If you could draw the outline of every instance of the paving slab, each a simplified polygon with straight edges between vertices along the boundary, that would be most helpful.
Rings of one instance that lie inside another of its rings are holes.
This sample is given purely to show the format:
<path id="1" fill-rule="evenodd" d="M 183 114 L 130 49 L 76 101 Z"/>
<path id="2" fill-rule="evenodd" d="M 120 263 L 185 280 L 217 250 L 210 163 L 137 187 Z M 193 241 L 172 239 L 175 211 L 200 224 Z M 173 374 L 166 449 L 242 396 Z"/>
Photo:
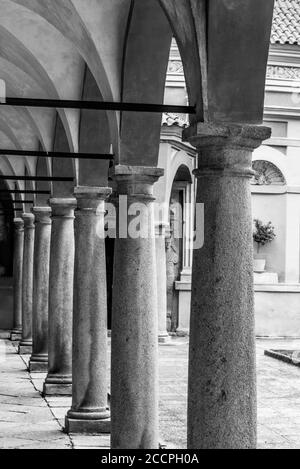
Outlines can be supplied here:
<path id="1" fill-rule="evenodd" d="M 63 396 L 42 398 L 41 392 L 45 374 L 29 373 L 26 368 L 28 359 L 17 354 L 15 346 L 10 341 L 0 341 L 1 352 L 5 351 L 5 359 L 0 358 L 0 448 L 37 449 L 98 449 L 109 448 L 110 440 L 109 435 L 66 435 L 63 431 L 65 415 L 71 405 L 71 398 Z M 293 366 L 264 355 L 264 350 L 269 348 L 286 349 L 300 349 L 300 340 L 278 340 L 258 339 L 257 344 L 258 422 L 258 448 L 275 449 L 300 449 L 300 368 Z M 159 409 L 160 425 L 160 441 L 170 449 L 186 448 L 186 428 L 188 357 L 188 338 L 179 338 L 173 337 L 169 346 L 159 346 L 160 390 L 160 405 Z"/>

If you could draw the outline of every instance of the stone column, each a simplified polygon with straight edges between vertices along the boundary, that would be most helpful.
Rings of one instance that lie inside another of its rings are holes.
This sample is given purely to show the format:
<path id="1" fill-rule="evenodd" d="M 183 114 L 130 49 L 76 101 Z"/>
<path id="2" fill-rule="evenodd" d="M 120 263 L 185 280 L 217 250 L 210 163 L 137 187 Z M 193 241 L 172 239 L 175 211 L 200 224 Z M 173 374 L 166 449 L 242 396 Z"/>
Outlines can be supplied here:
<path id="1" fill-rule="evenodd" d="M 50 255 L 49 292 L 48 345 L 48 373 L 44 385 L 43 391 L 44 395 L 71 395 L 72 391 L 72 322 L 73 300 L 74 256 L 74 210 L 76 206 L 76 199 L 72 198 L 53 198 L 49 200 L 52 211 L 52 225 Z"/>
<path id="2" fill-rule="evenodd" d="M 198 124 L 196 136 L 189 138 L 189 142 L 199 150 L 199 164 L 195 174 L 198 180 L 197 203 L 204 204 L 204 246 L 194 251 L 193 261 L 189 367 L 188 404 L 188 449 L 240 448 L 254 448 L 256 444 L 256 392 L 255 341 L 253 295 L 253 248 L 250 179 L 253 174 L 251 167 L 252 151 L 260 145 L 263 140 L 269 138 L 270 132 L 269 128 L 241 125 L 216 126 L 205 124 Z"/>
<path id="3" fill-rule="evenodd" d="M 33 294 L 33 269 L 34 247 L 34 231 L 35 227 L 34 222 L 34 214 L 25 213 L 21 216 L 24 222 L 24 238 L 23 259 L 22 282 L 22 337 L 19 346 L 19 354 L 32 354 L 32 316 Z"/>
<path id="4" fill-rule="evenodd" d="M 102 433 L 110 431 L 110 424 L 107 397 L 108 390 L 107 331 L 107 303 L 105 247 L 104 226 L 105 200 L 111 193 L 111 188 L 85 187 L 81 186 L 74 189 L 78 208 L 75 213 L 75 258 L 74 281 L 73 334 L 73 375 L 72 406 L 66 417 L 65 426 L 67 433 Z"/>
<path id="5" fill-rule="evenodd" d="M 155 242 L 153 207 L 153 185 L 163 173 L 162 169 L 146 167 L 116 166 L 113 170 L 119 196 L 118 211 L 118 235 L 116 240 L 115 251 L 112 327 L 111 404 L 111 444 L 113 449 L 158 448 L 158 326 Z M 139 224 L 142 231 L 142 237 L 138 237 L 134 227 Z"/>
<path id="6" fill-rule="evenodd" d="M 13 300 L 14 322 L 13 329 L 11 332 L 11 340 L 16 341 L 21 339 L 22 331 L 22 280 L 23 258 L 24 236 L 24 221 L 20 218 L 16 218 L 14 221 L 14 249 L 13 272 L 13 282 L 14 296 Z"/>
<path id="7" fill-rule="evenodd" d="M 51 207 L 36 207 L 32 210 L 35 217 L 35 237 L 34 260 L 33 302 L 32 333 L 33 331 L 33 352 L 30 360 L 29 367 L 30 371 L 39 372 L 45 372 L 48 368 L 48 307 L 49 285 L 50 242 L 51 236 Z"/>
<path id="8" fill-rule="evenodd" d="M 157 289 L 158 311 L 158 339 L 159 343 L 169 343 L 170 337 L 167 331 L 167 301 L 166 262 L 165 230 L 165 226 L 163 224 L 159 224 L 155 226 L 156 230 L 155 246 L 156 250 L 156 267 Z"/>

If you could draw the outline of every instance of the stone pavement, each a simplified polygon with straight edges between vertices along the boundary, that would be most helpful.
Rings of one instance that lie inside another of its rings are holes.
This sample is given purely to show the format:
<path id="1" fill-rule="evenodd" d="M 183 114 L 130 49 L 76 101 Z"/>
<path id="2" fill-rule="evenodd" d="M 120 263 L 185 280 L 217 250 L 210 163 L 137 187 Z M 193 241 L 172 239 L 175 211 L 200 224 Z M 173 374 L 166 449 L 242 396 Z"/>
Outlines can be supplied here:
<path id="1" fill-rule="evenodd" d="M 64 417 L 72 400 L 68 397 L 55 397 L 43 399 L 40 393 L 45 374 L 29 374 L 26 370 L 27 357 L 17 355 L 15 347 L 8 341 L 0 340 L 0 449 L 7 448 L 62 449 L 109 448 L 109 436 L 67 435 L 63 433 Z M 257 340 L 258 388 L 258 447 L 263 448 L 300 448 L 300 368 L 263 356 L 264 348 L 300 348 L 300 340 Z M 159 346 L 160 362 L 160 427 L 161 441 L 167 444 L 168 448 L 186 448 L 186 408 L 188 340 L 184 338 L 173 338 L 170 344 Z"/>
<path id="2" fill-rule="evenodd" d="M 257 339 L 257 375 L 258 397 L 258 448 L 279 449 L 300 448 L 300 368 L 282 362 L 269 357 L 264 356 L 264 350 L 268 348 L 287 349 L 300 349 L 300 340 L 285 340 Z M 160 404 L 161 434 L 164 440 L 169 443 L 167 447 L 186 447 L 186 410 L 187 380 L 188 346 L 187 339 L 177 339 L 172 343 L 177 345 L 160 347 Z"/>

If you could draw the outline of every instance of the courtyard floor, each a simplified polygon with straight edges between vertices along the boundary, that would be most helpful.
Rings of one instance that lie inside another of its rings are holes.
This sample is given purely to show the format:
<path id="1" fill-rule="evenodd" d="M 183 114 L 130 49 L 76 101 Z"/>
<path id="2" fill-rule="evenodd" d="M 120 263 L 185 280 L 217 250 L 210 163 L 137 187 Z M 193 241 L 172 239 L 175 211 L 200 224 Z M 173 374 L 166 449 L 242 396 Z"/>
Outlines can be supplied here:
<path id="1" fill-rule="evenodd" d="M 40 393 L 45 374 L 30 374 L 26 371 L 27 357 L 20 357 L 11 342 L 1 339 L 0 344 L 0 449 L 28 449 L 54 449 L 109 448 L 109 436 L 67 435 L 63 433 L 64 417 L 70 406 L 71 398 L 67 397 L 42 398 Z M 300 448 L 300 368 L 264 356 L 264 348 L 291 348 L 300 349 L 300 340 L 267 340 L 257 339 L 258 402 L 258 448 Z M 186 412 L 188 340 L 184 338 L 172 338 L 170 345 L 160 346 L 160 430 L 161 442 L 166 444 L 168 448 L 186 448 Z"/>

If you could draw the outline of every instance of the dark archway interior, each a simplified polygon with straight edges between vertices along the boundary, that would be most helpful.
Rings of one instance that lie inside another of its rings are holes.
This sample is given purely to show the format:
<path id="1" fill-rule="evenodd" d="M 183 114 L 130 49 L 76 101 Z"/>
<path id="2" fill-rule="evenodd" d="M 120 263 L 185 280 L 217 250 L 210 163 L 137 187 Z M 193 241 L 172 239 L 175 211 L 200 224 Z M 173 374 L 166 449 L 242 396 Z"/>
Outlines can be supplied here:
<path id="1" fill-rule="evenodd" d="M 9 194 L 1 191 L 0 196 L 0 277 L 12 277 L 13 273 L 13 222 L 14 214 L 12 200 Z M 0 190 L 3 191 L 9 189 L 4 181 L 0 181 Z"/>

